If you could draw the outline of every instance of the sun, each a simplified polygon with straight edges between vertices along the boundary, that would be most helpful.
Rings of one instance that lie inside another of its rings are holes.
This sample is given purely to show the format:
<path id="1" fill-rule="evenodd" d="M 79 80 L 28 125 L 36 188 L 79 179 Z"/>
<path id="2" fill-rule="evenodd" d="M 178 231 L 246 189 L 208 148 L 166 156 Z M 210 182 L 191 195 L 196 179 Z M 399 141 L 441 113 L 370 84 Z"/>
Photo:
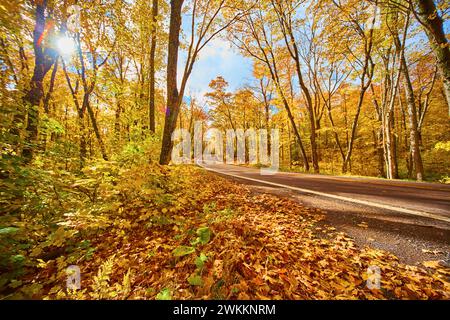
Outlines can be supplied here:
<path id="1" fill-rule="evenodd" d="M 57 41 L 57 47 L 59 52 L 63 55 L 71 55 L 75 50 L 75 44 L 74 40 L 69 37 L 65 36 L 61 36 Z"/>

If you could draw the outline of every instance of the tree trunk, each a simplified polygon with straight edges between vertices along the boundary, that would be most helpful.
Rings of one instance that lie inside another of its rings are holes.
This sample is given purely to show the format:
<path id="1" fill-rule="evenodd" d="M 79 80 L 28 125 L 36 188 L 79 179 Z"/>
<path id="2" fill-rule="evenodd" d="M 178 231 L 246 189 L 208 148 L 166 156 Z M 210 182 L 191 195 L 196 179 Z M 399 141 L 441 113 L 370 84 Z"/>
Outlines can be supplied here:
<path id="1" fill-rule="evenodd" d="M 299 82 L 301 89 L 304 94 L 306 98 L 306 102 L 308 113 L 310 125 L 310 140 L 312 161 L 314 172 L 316 174 L 320 173 L 318 161 L 317 147 L 316 138 L 316 121 L 314 111 L 314 106 L 312 100 L 311 95 L 303 80 L 300 64 L 298 50 L 295 42 L 292 39 L 295 54 L 294 58 L 296 65 L 297 74 Z"/>
<path id="2" fill-rule="evenodd" d="M 54 87 L 56 76 L 58 69 L 58 56 L 55 61 L 50 80 L 50 83 L 48 91 L 46 95 L 45 96 L 43 107 L 46 114 L 49 114 L 49 104 L 52 94 L 54 90 Z"/>
<path id="3" fill-rule="evenodd" d="M 422 182 L 424 174 L 422 160 L 420 152 L 420 148 L 418 130 L 418 123 L 414 92 L 409 73 L 408 66 L 404 52 L 406 41 L 406 37 L 409 21 L 409 11 L 406 17 L 403 39 L 403 43 L 400 43 L 400 40 L 397 35 L 394 35 L 394 39 L 397 49 L 401 50 L 400 59 L 400 66 L 399 71 L 401 71 L 403 78 L 408 112 L 410 136 L 410 150 L 417 180 Z"/>
<path id="4" fill-rule="evenodd" d="M 343 173 L 346 173 L 351 165 L 351 158 L 353 150 L 354 142 L 356 138 L 359 117 L 364 100 L 365 94 L 371 83 L 372 82 L 374 66 L 370 56 L 372 48 L 372 32 L 370 38 L 365 54 L 365 60 L 364 65 L 361 76 L 360 92 L 359 96 L 355 115 L 353 120 L 350 138 L 348 141 L 347 152 L 343 163 L 342 170 Z M 365 81 L 367 77 L 367 82 Z"/>
<path id="5" fill-rule="evenodd" d="M 265 128 L 267 132 L 268 152 L 269 157 L 271 154 L 271 138 L 269 120 L 270 122 L 270 115 L 269 104 L 265 95 L 264 93 L 264 99 L 265 103 L 264 108 L 264 113 L 265 111 L 264 118 Z"/>
<path id="6" fill-rule="evenodd" d="M 416 176 L 417 181 L 422 181 L 424 177 L 424 173 L 422 160 L 420 152 L 417 115 L 416 109 L 415 100 L 413 89 L 409 75 L 406 61 L 404 57 L 402 57 L 402 70 L 404 81 L 404 85 L 406 93 L 408 111 L 408 115 L 410 128 L 410 148 L 413 162 L 415 170 Z"/>
<path id="7" fill-rule="evenodd" d="M 157 38 L 157 34 L 156 36 L 157 31 L 156 24 L 157 26 L 158 4 L 158 0 L 152 0 L 152 14 L 153 22 L 151 34 L 150 62 L 149 63 L 150 67 L 149 92 L 149 126 L 150 132 L 155 133 L 155 61 Z"/>
<path id="8" fill-rule="evenodd" d="M 298 143 L 300 148 L 301 153 L 303 160 L 303 165 L 306 172 L 310 170 L 309 162 L 307 157 L 306 154 L 300 134 L 297 127 L 295 123 L 295 121 L 290 109 L 287 106 L 286 111 L 287 109 L 289 119 L 292 125 L 293 130 Z"/>
<path id="9" fill-rule="evenodd" d="M 396 157 L 396 144 L 395 137 L 393 132 L 394 126 L 394 121 L 393 117 L 394 115 L 393 110 L 389 110 L 386 115 L 385 128 L 386 146 L 387 174 L 387 178 L 392 179 L 398 179 L 398 171 Z"/>
<path id="10" fill-rule="evenodd" d="M 44 110 L 44 112 L 48 115 L 46 116 L 50 116 L 50 110 L 49 105 L 52 94 L 54 90 L 54 87 L 56 76 L 58 69 L 58 56 L 55 61 L 51 76 L 49 88 L 46 94 L 45 95 L 43 104 Z M 47 145 L 47 137 L 46 133 L 44 133 L 41 138 L 42 144 L 42 148 L 45 152 Z"/>
<path id="11" fill-rule="evenodd" d="M 352 125 L 351 133 L 350 138 L 348 142 L 347 152 L 343 163 L 342 170 L 343 173 L 347 173 L 351 164 L 351 159 L 353 150 L 354 142 L 356 135 L 359 117 L 364 99 L 365 93 L 368 87 L 368 86 L 364 85 L 364 78 L 363 78 L 359 97 L 357 106 L 356 111 Z"/>
<path id="12" fill-rule="evenodd" d="M 300 63 L 300 56 L 296 41 L 293 32 L 292 27 L 292 23 L 287 23 L 286 18 L 278 9 L 277 12 L 280 16 L 280 21 L 284 28 L 283 27 L 284 32 L 283 33 L 286 45 L 291 56 L 295 63 L 296 71 L 299 82 L 300 87 L 306 99 L 306 105 L 307 107 L 310 125 L 310 140 L 312 161 L 314 173 L 320 173 L 319 167 L 316 138 L 316 122 L 315 118 L 314 107 L 311 96 L 310 92 L 303 79 Z"/>
<path id="13" fill-rule="evenodd" d="M 98 127 L 97 121 L 89 101 L 89 94 L 85 93 L 84 100 L 83 98 L 83 103 L 88 111 L 88 112 L 92 125 L 95 135 L 99 144 L 102 157 L 105 161 L 108 161 L 108 155 L 107 157 L 106 149 L 101 136 L 100 131 Z"/>
<path id="14" fill-rule="evenodd" d="M 275 84 L 282 99 L 285 110 L 286 110 L 296 138 L 302 155 L 304 169 L 306 172 L 310 170 L 309 162 L 303 144 L 300 133 L 295 122 L 294 116 L 292 114 L 289 104 L 281 86 L 280 83 L 277 66 L 275 62 L 275 58 L 272 52 L 269 53 L 272 55 L 273 67 L 271 66 L 267 55 L 265 61 L 270 71 L 271 77 Z"/>
<path id="15" fill-rule="evenodd" d="M 44 96 L 43 87 L 43 81 L 45 76 L 55 61 L 57 53 L 52 49 L 42 47 L 42 36 L 44 33 L 46 22 L 45 12 L 47 7 L 47 0 L 36 1 L 36 21 L 33 36 L 33 42 L 35 57 L 35 65 L 29 88 L 23 99 L 27 109 L 28 119 L 26 129 L 25 143 L 23 149 L 22 154 L 25 163 L 29 163 L 32 159 L 35 148 L 38 138 L 39 114 L 39 108 Z M 20 133 L 19 129 L 16 133 Z"/>
<path id="16" fill-rule="evenodd" d="M 345 155 L 343 150 L 342 145 L 340 141 L 338 133 L 336 129 L 335 123 L 333 119 L 332 114 L 331 101 L 327 101 L 326 103 L 327 113 L 331 126 L 333 130 L 333 134 L 335 142 L 339 149 L 340 155 L 343 162 L 344 164 L 345 160 Z"/>
<path id="17" fill-rule="evenodd" d="M 385 167 L 384 164 L 384 157 L 383 138 L 383 130 L 379 129 L 376 133 L 375 141 L 376 145 L 376 149 L 378 160 L 378 176 L 381 177 L 386 177 Z"/>
<path id="18" fill-rule="evenodd" d="M 83 168 L 85 164 L 85 160 L 87 156 L 87 152 L 86 133 L 86 127 L 84 121 L 84 111 L 83 113 L 79 113 L 80 137 L 80 148 L 79 152 L 80 162 L 80 169 L 82 169 Z"/>
<path id="19" fill-rule="evenodd" d="M 419 8 L 418 17 L 420 22 L 424 28 L 430 43 L 430 45 L 435 55 L 440 73 L 443 79 L 444 87 L 444 91 L 449 109 L 450 113 L 450 52 L 449 43 L 446 37 L 443 26 L 443 21 L 437 12 L 435 4 L 433 0 L 415 0 Z"/>
<path id="20" fill-rule="evenodd" d="M 116 142 L 120 142 L 120 127 L 121 129 L 120 120 L 122 111 L 122 107 L 120 101 L 118 101 L 117 104 L 115 112 L 114 132 Z"/>
<path id="21" fill-rule="evenodd" d="M 167 107 L 165 117 L 165 121 L 160 159 L 160 164 L 165 165 L 169 163 L 173 144 L 171 136 L 175 128 L 177 118 L 179 111 L 181 100 L 179 96 L 177 85 L 177 68 L 178 58 L 179 38 L 181 26 L 181 11 L 184 0 L 171 0 L 171 6 L 168 49 L 167 72 Z"/>
<path id="22" fill-rule="evenodd" d="M 87 155 L 86 136 L 86 129 L 84 121 L 85 109 L 84 105 L 80 106 L 77 96 L 79 86 L 77 81 L 75 88 L 73 87 L 69 76 L 67 70 L 64 60 L 61 58 L 62 65 L 65 77 L 69 88 L 71 93 L 72 99 L 77 110 L 80 136 L 79 140 L 80 146 L 79 152 L 80 164 L 80 169 L 84 168 L 85 160 Z M 66 115 L 67 117 L 67 110 Z"/>

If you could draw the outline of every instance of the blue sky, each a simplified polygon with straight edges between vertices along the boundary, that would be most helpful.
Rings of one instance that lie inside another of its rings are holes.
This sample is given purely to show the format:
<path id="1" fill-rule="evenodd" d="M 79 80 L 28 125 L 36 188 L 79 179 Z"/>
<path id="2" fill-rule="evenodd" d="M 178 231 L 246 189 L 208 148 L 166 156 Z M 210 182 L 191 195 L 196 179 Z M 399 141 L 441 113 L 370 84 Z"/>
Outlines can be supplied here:
<path id="1" fill-rule="evenodd" d="M 198 94 L 202 95 L 209 90 L 208 84 L 213 79 L 220 75 L 229 83 L 229 90 L 233 91 L 250 81 L 252 77 L 252 64 L 251 60 L 242 56 L 224 40 L 218 38 L 211 41 L 200 53 L 200 57 L 194 67 L 188 86 L 188 90 L 195 96 L 200 99 Z"/>
<path id="2" fill-rule="evenodd" d="M 194 65 L 193 70 L 188 82 L 185 96 L 193 95 L 201 104 L 204 99 L 204 94 L 210 90 L 208 86 L 211 80 L 220 75 L 230 84 L 228 90 L 233 91 L 251 81 L 252 77 L 252 61 L 240 55 L 236 48 L 231 47 L 230 43 L 220 37 L 216 37 L 203 48 L 200 53 L 199 58 Z M 186 51 L 180 51 L 179 56 L 179 69 L 178 67 L 179 84 L 183 72 L 186 59 Z M 184 15 L 182 25 L 184 34 L 187 38 L 190 30 L 190 16 Z"/>

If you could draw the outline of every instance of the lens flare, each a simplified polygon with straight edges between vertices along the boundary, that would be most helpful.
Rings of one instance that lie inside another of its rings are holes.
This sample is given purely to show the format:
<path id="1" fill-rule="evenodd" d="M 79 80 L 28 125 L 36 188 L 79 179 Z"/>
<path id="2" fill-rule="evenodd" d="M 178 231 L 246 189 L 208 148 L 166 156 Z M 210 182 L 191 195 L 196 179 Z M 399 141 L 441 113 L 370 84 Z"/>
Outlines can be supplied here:
<path id="1" fill-rule="evenodd" d="M 58 51 L 63 55 L 69 55 L 75 52 L 75 44 L 74 40 L 66 36 L 62 36 L 64 37 L 60 37 L 57 42 Z"/>

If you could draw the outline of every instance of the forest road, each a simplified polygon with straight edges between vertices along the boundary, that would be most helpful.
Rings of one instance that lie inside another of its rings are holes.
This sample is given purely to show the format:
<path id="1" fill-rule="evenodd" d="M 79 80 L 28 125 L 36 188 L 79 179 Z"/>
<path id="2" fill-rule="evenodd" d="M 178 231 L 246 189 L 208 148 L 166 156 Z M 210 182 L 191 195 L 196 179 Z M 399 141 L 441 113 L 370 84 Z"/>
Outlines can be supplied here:
<path id="1" fill-rule="evenodd" d="M 361 246 L 368 246 L 390 251 L 399 257 L 402 262 L 414 264 L 429 260 L 448 260 L 450 255 L 450 185 L 401 181 L 392 181 L 374 178 L 341 177 L 298 173 L 278 172 L 269 175 L 263 174 L 260 169 L 242 166 L 219 164 L 202 164 L 205 169 L 248 186 L 252 191 L 269 193 L 294 199 L 306 207 L 318 209 L 326 215 L 323 224 L 330 225 L 354 238 L 356 243 Z"/>

